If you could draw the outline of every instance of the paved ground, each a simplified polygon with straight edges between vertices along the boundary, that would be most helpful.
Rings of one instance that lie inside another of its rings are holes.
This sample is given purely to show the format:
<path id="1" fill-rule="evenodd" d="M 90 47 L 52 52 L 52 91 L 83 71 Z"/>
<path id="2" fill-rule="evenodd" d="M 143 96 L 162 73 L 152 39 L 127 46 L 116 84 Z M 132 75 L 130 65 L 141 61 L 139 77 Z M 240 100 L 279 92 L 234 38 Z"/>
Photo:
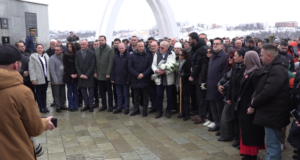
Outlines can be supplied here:
<path id="1" fill-rule="evenodd" d="M 108 113 L 107 111 L 99 112 L 97 108 L 93 113 L 87 112 L 70 112 L 65 110 L 61 113 L 54 112 L 54 108 L 49 107 L 52 100 L 51 89 L 48 88 L 48 101 L 47 105 L 50 110 L 49 114 L 42 114 L 42 116 L 48 116 L 52 115 L 58 119 L 58 128 L 52 131 L 45 132 L 37 138 L 44 148 L 44 154 L 38 160 L 104 160 L 112 159 L 116 160 L 127 159 L 142 159 L 153 160 L 157 159 L 168 160 L 175 160 L 179 159 L 186 160 L 202 159 L 221 160 L 239 160 L 242 158 L 236 148 L 231 147 L 232 142 L 218 142 L 214 132 L 207 132 L 207 128 L 202 125 L 195 125 L 190 120 L 185 122 L 177 118 L 177 115 L 173 115 L 170 119 L 163 117 L 159 119 L 155 119 L 154 113 L 145 118 L 140 115 L 132 117 L 128 115 Z M 282 154 L 284 160 L 290 160 L 292 153 L 292 147 L 288 145 L 288 147 Z M 259 152 L 259 159 L 264 159 L 265 151 Z"/>

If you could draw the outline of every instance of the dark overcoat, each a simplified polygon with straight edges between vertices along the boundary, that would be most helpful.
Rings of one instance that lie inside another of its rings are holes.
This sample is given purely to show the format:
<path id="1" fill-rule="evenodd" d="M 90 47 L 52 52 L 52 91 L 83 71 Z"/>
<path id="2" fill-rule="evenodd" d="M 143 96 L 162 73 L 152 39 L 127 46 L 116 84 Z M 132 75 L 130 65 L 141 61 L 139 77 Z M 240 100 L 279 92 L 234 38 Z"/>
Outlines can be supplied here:
<path id="1" fill-rule="evenodd" d="M 186 60 L 182 66 L 181 70 L 178 72 L 183 73 L 183 74 L 181 78 L 182 78 L 182 94 L 184 95 L 188 95 L 192 92 L 191 83 L 189 80 L 189 78 L 191 74 L 191 61 L 188 59 L 186 59 Z M 199 87 L 198 85 L 197 87 Z"/>
<path id="2" fill-rule="evenodd" d="M 123 55 L 124 56 L 120 56 L 120 54 L 118 50 L 116 50 L 114 59 L 113 60 L 113 64 L 111 74 L 111 81 L 114 81 L 115 84 L 127 84 L 127 82 L 130 82 L 130 76 L 128 68 L 129 55 L 128 54 L 126 49 Z"/>
<path id="3" fill-rule="evenodd" d="M 95 87 L 94 68 L 95 70 L 95 53 L 89 49 L 87 49 L 86 54 L 84 58 L 84 60 L 80 49 L 76 54 L 75 61 L 75 65 L 77 73 L 78 79 L 78 87 Z M 81 75 L 85 75 L 89 78 L 88 79 L 84 79 L 80 78 Z"/>

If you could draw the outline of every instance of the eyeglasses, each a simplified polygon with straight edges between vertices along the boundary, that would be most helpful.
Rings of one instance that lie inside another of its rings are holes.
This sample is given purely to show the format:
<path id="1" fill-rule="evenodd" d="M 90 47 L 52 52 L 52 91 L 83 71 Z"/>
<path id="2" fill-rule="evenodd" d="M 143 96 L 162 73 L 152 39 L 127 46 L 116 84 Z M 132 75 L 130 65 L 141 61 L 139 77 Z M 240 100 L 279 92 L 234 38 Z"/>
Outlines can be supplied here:
<path id="1" fill-rule="evenodd" d="M 220 43 L 213 43 L 213 45 L 220 45 Z"/>
<path id="2" fill-rule="evenodd" d="M 164 49 L 164 47 L 160 47 L 160 49 Z"/>

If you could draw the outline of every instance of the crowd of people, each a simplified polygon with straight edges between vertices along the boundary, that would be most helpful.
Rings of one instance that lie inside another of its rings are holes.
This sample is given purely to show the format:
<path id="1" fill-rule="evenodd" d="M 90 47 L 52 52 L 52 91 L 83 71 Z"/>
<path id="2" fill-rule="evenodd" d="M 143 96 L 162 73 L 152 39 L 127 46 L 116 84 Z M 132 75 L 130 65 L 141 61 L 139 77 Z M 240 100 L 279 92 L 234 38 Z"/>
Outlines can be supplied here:
<path id="1" fill-rule="evenodd" d="M 216 136 L 220 136 L 219 141 L 234 141 L 233 146 L 240 150 L 243 160 L 255 160 L 260 149 L 267 149 L 266 160 L 281 160 L 281 150 L 286 149 L 286 139 L 296 149 L 293 158 L 300 159 L 298 155 L 300 147 L 300 128 L 297 121 L 293 120 L 289 136 L 286 138 L 286 128 L 290 123 L 290 112 L 294 109 L 300 111 L 299 103 L 300 85 L 299 54 L 300 41 L 298 37 L 295 41 L 286 39 L 274 39 L 272 44 L 268 39 L 263 40 L 252 38 L 235 37 L 232 41 L 228 38 L 216 38 L 208 40 L 205 33 L 198 34 L 192 31 L 188 40 L 181 40 L 165 38 L 160 40 L 149 37 L 146 42 L 133 36 L 128 40 L 115 39 L 111 46 L 107 43 L 106 38 L 103 34 L 95 41 L 91 43 L 84 39 L 78 43 L 79 38 L 71 33 L 67 43 L 64 47 L 59 40 L 51 39 L 50 48 L 46 50 L 42 44 L 35 44 L 36 48 L 32 53 L 26 52 L 26 43 L 22 41 L 14 43 L 22 55 L 20 73 L 26 86 L 31 89 L 41 113 L 50 112 L 46 105 L 48 82 L 51 83 L 53 102 L 51 106 L 56 106 L 56 112 L 66 109 L 72 112 L 78 111 L 78 107 L 82 107 L 81 112 L 89 110 L 91 112 L 101 104 L 99 112 L 107 110 L 108 112 L 129 114 L 130 104 L 130 97 L 132 97 L 133 108 L 130 117 L 140 114 L 144 117 L 156 112 L 155 119 L 164 116 L 168 118 L 175 114 L 184 121 L 191 119 L 194 124 L 202 124 L 207 127 L 209 132 L 216 132 Z M 166 94 L 167 99 L 165 108 L 162 102 Z M 65 90 L 67 86 L 67 95 Z"/>

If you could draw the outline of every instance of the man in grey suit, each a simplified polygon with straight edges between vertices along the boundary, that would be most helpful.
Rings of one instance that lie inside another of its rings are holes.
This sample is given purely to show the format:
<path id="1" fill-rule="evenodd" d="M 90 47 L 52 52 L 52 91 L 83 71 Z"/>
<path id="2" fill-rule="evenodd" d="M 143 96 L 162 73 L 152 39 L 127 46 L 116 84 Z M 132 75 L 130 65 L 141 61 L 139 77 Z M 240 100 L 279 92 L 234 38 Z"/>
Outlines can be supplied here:
<path id="1" fill-rule="evenodd" d="M 85 111 L 89 109 L 90 113 L 94 111 L 93 107 L 94 99 L 94 93 L 95 81 L 93 75 L 95 66 L 95 62 L 96 56 L 95 58 L 95 53 L 89 49 L 88 48 L 88 41 L 83 39 L 80 43 L 81 47 L 81 51 L 80 49 L 76 54 L 75 61 L 75 66 L 78 74 L 78 87 L 81 87 L 81 92 L 84 100 L 85 106 L 81 110 L 81 111 Z"/>
<path id="2" fill-rule="evenodd" d="M 57 45 L 56 47 L 55 45 L 55 54 L 49 58 L 49 67 L 51 78 L 51 83 L 53 91 L 54 101 L 56 108 L 56 112 L 61 112 L 61 106 L 62 108 L 65 102 L 64 95 L 66 94 L 65 91 L 65 84 L 63 80 L 64 71 L 63 64 L 63 56 L 62 51 L 63 53 L 62 47 Z"/>

